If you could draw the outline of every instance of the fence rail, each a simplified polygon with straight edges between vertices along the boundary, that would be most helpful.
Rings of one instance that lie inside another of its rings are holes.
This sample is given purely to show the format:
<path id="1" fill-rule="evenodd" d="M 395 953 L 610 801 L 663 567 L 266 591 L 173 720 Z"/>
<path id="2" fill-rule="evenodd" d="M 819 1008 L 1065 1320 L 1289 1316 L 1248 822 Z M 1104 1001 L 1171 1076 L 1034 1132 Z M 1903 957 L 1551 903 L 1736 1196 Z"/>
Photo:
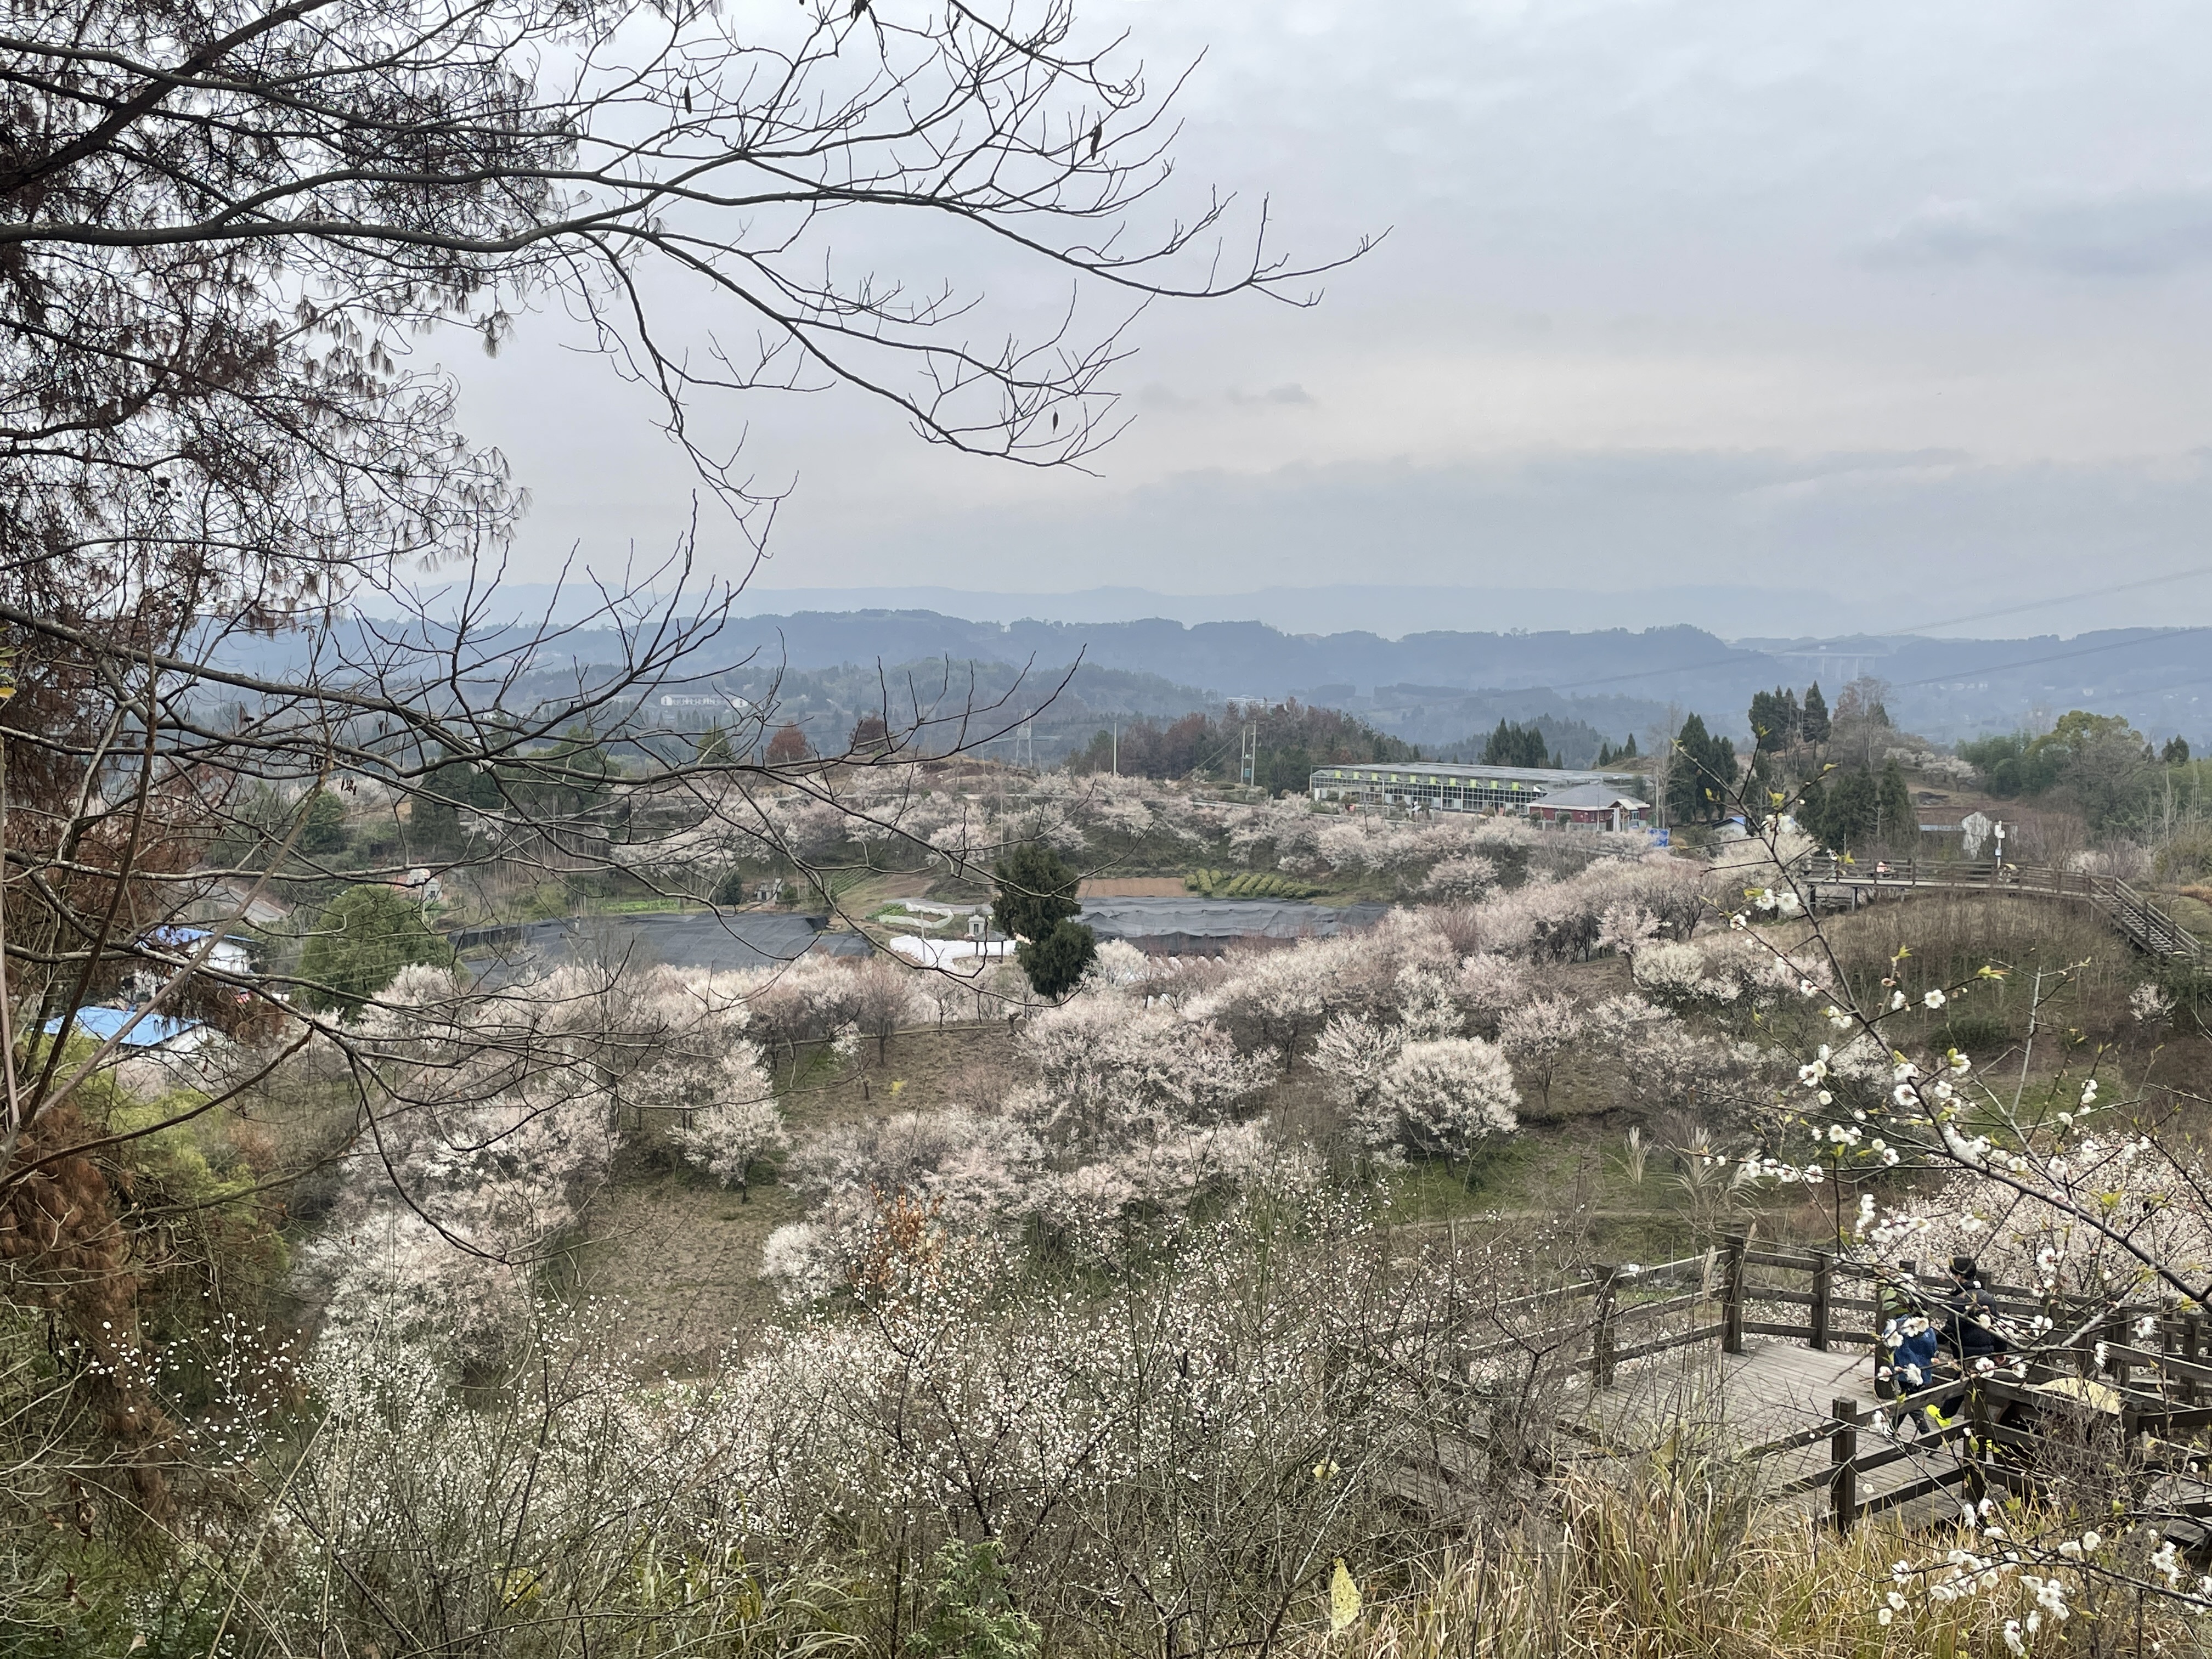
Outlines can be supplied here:
<path id="1" fill-rule="evenodd" d="M 2026 1375 L 1956 1375 L 1882 1402 L 1882 1433 L 1871 1435 L 1872 1414 L 1850 1398 L 1832 1400 L 1829 1421 L 1746 1450 L 1747 1461 L 1785 1455 L 1830 1440 L 1831 1462 L 1780 1487 L 1784 1494 L 1827 1491 L 1830 1517 L 1838 1529 L 1955 1486 L 1977 1500 L 1992 1486 L 2026 1491 L 2035 1477 L 2027 1457 L 2044 1443 L 2037 1424 L 2054 1410 L 2085 1411 L 2110 1419 L 2142 1481 L 2187 1473 L 2202 1452 L 2174 1440 L 2212 1425 L 2212 1367 L 2203 1310 L 1995 1283 L 1984 1291 L 2002 1318 L 2049 1320 L 2051 1335 L 2021 1363 Z M 1723 1280 L 1732 1291 L 1723 1320 L 1738 1321 L 1743 1304 L 1804 1308 L 1803 1322 L 1740 1320 L 1742 1332 L 1801 1341 L 1817 1350 L 1841 1344 L 1872 1346 L 1887 1318 L 1917 1304 L 1910 1263 L 1896 1274 L 1817 1250 L 1753 1249 L 1738 1235 L 1723 1246 Z M 1943 1448 L 1956 1453 L 1954 1464 L 1869 1496 L 1861 1492 L 1863 1476 Z M 2212 1516 L 2212 1487 L 2206 1497 L 2161 1504 L 2161 1512 Z M 1751 1281 L 1745 1270 L 1755 1267 L 1804 1276 L 1805 1289 Z M 1834 1321 L 1837 1310 L 1870 1310 L 1875 1328 L 1842 1330 Z M 1929 1424 L 1909 1444 L 1894 1439 L 1894 1426 L 1910 1413 Z M 1871 1297 L 1838 1297 L 1833 1286 L 1846 1278 L 1872 1284 Z M 2156 1346 L 2132 1338 L 2148 1319 Z"/>
<path id="2" fill-rule="evenodd" d="M 2056 1409 L 2109 1416 L 2142 1479 L 2187 1473 L 2191 1452 L 2174 1439 L 2212 1426 L 2212 1356 L 2203 1310 L 1996 1283 L 1984 1290 L 1999 1315 L 2010 1321 L 2051 1320 L 2051 1333 L 2021 1363 L 2026 1375 L 1954 1375 L 1869 1408 L 1849 1397 L 1832 1398 L 1826 1418 L 1736 1454 L 1746 1463 L 1801 1454 L 1827 1442 L 1828 1462 L 1778 1484 L 1778 1496 L 1826 1494 L 1823 1509 L 1838 1530 L 1955 1487 L 1974 1502 L 1993 1486 L 2018 1491 L 2032 1486 L 2038 1422 Z M 1716 1343 L 1723 1354 L 1743 1354 L 1747 1337 L 1775 1337 L 1820 1351 L 1872 1349 L 1885 1322 L 1922 1302 L 1909 1262 L 1899 1273 L 1853 1261 L 1831 1251 L 1757 1247 L 1737 1232 L 1705 1254 L 1644 1267 L 1592 1264 L 1573 1282 L 1489 1310 L 1499 1324 L 1528 1317 L 1527 1326 L 1458 1352 L 1473 1379 L 1486 1361 L 1512 1353 L 1539 1354 L 1604 1390 L 1616 1385 L 1620 1367 L 1674 1350 Z M 1867 1477 L 1935 1453 L 1953 1460 L 1911 1480 L 1868 1491 Z M 2160 1504 L 2161 1512 L 2212 1516 L 2212 1484 L 2203 1499 Z M 1909 1415 L 1925 1425 L 1914 1440 L 1899 1442 L 1895 1427 Z M 2154 1344 L 2133 1336 L 2148 1317 L 2157 1334 Z"/>

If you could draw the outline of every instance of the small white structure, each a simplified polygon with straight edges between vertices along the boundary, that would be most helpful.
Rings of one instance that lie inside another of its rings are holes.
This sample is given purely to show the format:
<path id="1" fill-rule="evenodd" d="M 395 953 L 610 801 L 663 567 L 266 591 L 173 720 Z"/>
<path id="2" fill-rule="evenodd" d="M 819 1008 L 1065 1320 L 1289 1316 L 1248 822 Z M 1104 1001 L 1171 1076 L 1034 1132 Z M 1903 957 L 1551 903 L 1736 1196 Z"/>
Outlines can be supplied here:
<path id="1" fill-rule="evenodd" d="M 188 959 L 198 958 L 203 968 L 212 972 L 241 977 L 251 975 L 251 940 L 237 935 L 223 935 L 210 945 L 210 932 L 201 928 L 183 927 L 162 928 L 147 936 L 146 943 L 158 950 Z"/>
<path id="2" fill-rule="evenodd" d="M 207 930 L 185 926 L 159 928 L 145 936 L 144 945 L 167 957 L 198 963 L 199 970 L 239 981 L 252 977 L 251 940 L 236 935 L 214 936 Z M 185 970 L 181 963 L 173 967 L 151 962 L 135 969 L 128 981 L 129 994 L 140 1002 L 153 999 L 175 974 Z"/>
<path id="3" fill-rule="evenodd" d="M 888 941 L 890 951 L 923 967 L 971 975 L 981 971 L 988 962 L 1012 957 L 1016 942 L 1004 938 L 936 939 L 902 936 Z"/>

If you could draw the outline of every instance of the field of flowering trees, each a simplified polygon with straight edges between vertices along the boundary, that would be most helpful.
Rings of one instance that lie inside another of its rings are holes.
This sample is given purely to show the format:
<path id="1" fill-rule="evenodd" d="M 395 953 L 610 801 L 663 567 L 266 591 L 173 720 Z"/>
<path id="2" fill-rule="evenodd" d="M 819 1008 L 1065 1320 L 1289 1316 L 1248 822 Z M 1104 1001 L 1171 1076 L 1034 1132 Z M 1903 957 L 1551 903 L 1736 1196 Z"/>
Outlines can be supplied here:
<path id="1" fill-rule="evenodd" d="M 1302 795 L 1249 803 L 1154 780 L 1057 771 L 1036 773 L 957 762 L 883 763 L 828 776 L 805 791 L 765 792 L 735 783 L 709 797 L 691 780 L 678 789 L 643 781 L 627 793 L 625 812 L 645 833 L 612 849 L 614 864 L 644 890 L 705 897 L 742 890 L 749 875 L 790 878 L 825 900 L 861 878 L 890 872 L 923 871 L 951 884 L 982 883 L 1009 846 L 1041 845 L 1100 875 L 1193 871 L 1280 873 L 1335 897 L 1370 896 L 1407 901 L 1470 901 L 1528 875 L 1577 871 L 1591 855 L 1583 843 L 1559 844 L 1521 818 L 1447 816 L 1419 820 L 1317 811 Z M 1640 833 L 1602 850 L 1620 858 L 1649 846 Z M 486 811 L 478 836 L 495 839 L 497 813 Z"/>
<path id="2" fill-rule="evenodd" d="M 1296 795 L 1306 755 L 1401 751 L 1333 712 L 1270 708 L 1253 790 L 1120 777 L 1121 737 L 1067 772 L 1016 767 L 1079 672 L 852 665 L 808 683 L 732 623 L 803 454 L 864 487 L 831 520 L 940 493 L 882 442 L 893 424 L 979 468 L 1081 466 L 1145 404 L 1127 371 L 1147 307 L 1268 296 L 1304 312 L 1382 229 L 1249 179 L 1188 189 L 1177 94 L 1219 136 L 1223 88 L 1287 106 L 1288 58 L 1205 82 L 1198 36 L 1129 36 L 1076 0 L 730 7 L 617 0 L 15 0 L 0 53 L 0 1655 L 33 1659 L 908 1659 L 2136 1655 L 2212 1646 L 2212 1184 L 2203 974 L 2136 956 L 2093 913 L 1996 887 L 1823 911 L 1793 821 L 1840 854 L 1917 854 L 1926 782 L 1985 785 L 2021 859 L 2161 879 L 2212 930 L 2211 771 L 2087 710 L 1946 757 L 1892 727 L 1879 684 L 1758 693 L 1749 775 L 1711 710 L 1666 720 L 1647 775 L 1694 849 L 1494 818 L 1320 812 Z M 1610 1326 L 1662 1251 L 1703 1286 L 1782 1245 L 1820 1247 L 1806 1308 L 1887 1316 L 1856 1358 L 1883 1407 L 1815 1420 L 1846 1523 L 1851 1437 L 1901 1458 L 1944 1448 L 1961 1507 L 1827 1536 L 1759 1477 L 1712 1395 L 1684 1394 L 1632 1433 L 1594 1414 L 1598 1388 L 1657 1374 Z M 1082 878 L 1123 876 L 1338 908 L 1326 927 L 1194 957 L 1097 941 L 1069 918 Z M 562 562 L 520 539 L 532 487 L 589 526 L 688 492 L 622 485 L 636 411 L 690 471 L 690 520 L 526 603 L 502 576 Z M 707 923 L 794 902 L 738 969 L 684 968 L 623 916 Z M 1227 775 L 1228 721 L 1132 738 L 1131 763 L 1180 778 Z M 462 416 L 505 408 L 587 462 L 533 480 Z M 624 390 L 446 368 L 532 332 L 502 371 L 580 346 Z M 913 965 L 878 945 L 984 921 L 1026 944 Z M 824 398 L 789 449 L 744 453 L 751 415 Z M 1928 688 L 2022 669 L 1930 637 Z M 1261 385 L 1224 356 L 1162 366 L 1163 384 Z M 1678 629 L 1598 647 L 1648 679 Z M 1023 534 L 1024 564 L 1072 567 L 1049 535 Z M 1279 223 L 1346 227 L 1285 249 Z M 1948 1365 L 1940 1401 L 1896 1388 Z M 493 955 L 535 926 L 560 947 Z"/>
<path id="3" fill-rule="evenodd" d="M 2182 1630 L 2200 1604 L 2177 1555 L 2087 1547 L 2074 1510 L 1981 1515 L 1960 1538 L 1893 1536 L 1882 1563 L 1758 1545 L 1759 1497 L 1667 1461 L 1631 1462 L 1594 1485 L 1555 1427 L 1573 1376 L 1543 1358 L 1468 1378 L 1454 1344 L 1621 1242 L 1695 1251 L 1731 1224 L 1834 1245 L 1872 1264 L 1978 1253 L 1993 1277 L 2105 1297 L 2204 1292 L 2212 1237 L 2191 1142 L 2204 1048 L 2190 988 L 2151 979 L 2091 917 L 1968 896 L 1816 916 L 1794 883 L 1802 842 L 1781 827 L 1705 858 L 1498 819 L 1391 823 L 1054 780 L 973 816 L 900 780 L 875 809 L 951 865 L 1024 834 L 1085 857 L 1167 838 L 1310 877 L 1381 876 L 1406 900 L 1370 929 L 1188 959 L 1107 944 L 1073 995 L 1041 1000 L 1010 962 L 966 975 L 816 955 L 755 973 L 699 973 L 616 958 L 477 984 L 465 968 L 409 965 L 357 1011 L 100 1074 L 104 1122 L 148 1122 L 147 1176 L 186 1218 L 96 1336 L 9 1309 L 11 1494 L 49 1524 L 17 1533 L 11 1582 L 51 1651 L 140 1638 L 151 1650 L 580 1652 L 579 1632 L 624 1652 L 1207 1653 L 1369 1640 L 1385 1651 L 1534 1650 L 1498 1607 L 1616 1609 L 1662 1575 L 1736 1537 L 1729 1581 L 1760 1612 L 1740 1650 L 1802 1638 L 1806 1651 L 2005 1651 L 2140 1584 L 2156 1629 Z M 1562 1524 L 1621 1536 L 1620 1548 L 1563 1563 L 1545 1540 Z M 1785 1632 L 1774 1609 L 1818 1583 L 1834 1605 Z M 1639 1209 L 1625 1225 L 1590 1202 L 1591 1182 Z M 261 1202 L 257 1169 L 313 1170 Z M 197 1284 L 220 1315 L 164 1310 Z M 1407 1471 L 1449 1467 L 1448 1503 Z"/>

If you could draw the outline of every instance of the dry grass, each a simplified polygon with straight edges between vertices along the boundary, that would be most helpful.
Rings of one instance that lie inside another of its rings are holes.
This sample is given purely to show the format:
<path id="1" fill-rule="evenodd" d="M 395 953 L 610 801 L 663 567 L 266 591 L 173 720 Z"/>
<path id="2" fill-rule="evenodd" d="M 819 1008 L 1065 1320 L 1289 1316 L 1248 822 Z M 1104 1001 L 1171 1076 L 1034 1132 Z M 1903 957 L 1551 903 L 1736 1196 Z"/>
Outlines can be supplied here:
<path id="1" fill-rule="evenodd" d="M 679 1371 L 694 1371 L 777 1312 L 773 1294 L 759 1276 L 762 1248 L 775 1227 L 802 1218 L 808 1206 L 795 1190 L 773 1182 L 756 1182 L 748 1196 L 724 1189 L 678 1164 L 672 1156 L 628 1162 L 591 1211 L 576 1268 L 582 1290 L 622 1306 L 624 1340 L 639 1342 L 655 1363 Z M 849 1063 L 833 1064 L 820 1045 L 804 1045 L 797 1077 L 781 1066 L 781 1100 L 796 1140 L 830 1125 L 902 1109 L 927 1110 L 947 1104 L 988 1104 L 1010 1085 L 1011 1036 L 1005 1027 L 915 1031 L 892 1036 L 881 1056 L 871 1040 Z"/>
<path id="2" fill-rule="evenodd" d="M 1879 1006 L 1883 1000 L 1879 983 L 1899 950 L 1910 950 L 1906 972 L 1914 986 L 1963 983 L 1989 963 L 2011 970 L 1999 985 L 1975 992 L 1978 1000 L 1959 1011 L 1959 1017 L 2001 1018 L 2013 1036 L 2024 1030 L 2033 981 L 2039 968 L 2049 975 L 2072 969 L 2073 981 L 2045 1005 L 2045 1021 L 2095 1034 L 2110 1033 L 2127 1023 L 2126 998 L 2140 979 L 2141 961 L 2120 935 L 2086 904 L 1954 891 L 1933 891 L 1823 919 L 1822 926 L 1862 1006 Z"/>
<path id="3" fill-rule="evenodd" d="M 1963 1659 L 2006 1654 L 2001 1626 L 2023 1612 L 2027 1596 L 2014 1584 L 1984 1598 L 1942 1606 L 1915 1593 L 1886 1626 L 1879 1619 L 1893 1561 L 1940 1561 L 1953 1539 L 1869 1523 L 1845 1540 L 1816 1528 L 1805 1516 L 1759 1504 L 1716 1467 L 1632 1466 L 1569 1480 L 1555 1521 L 1491 1537 L 1441 1559 L 1395 1597 L 1370 1590 L 1370 1605 L 1354 1627 L 1332 1638 L 1316 1631 L 1291 1650 L 1307 1659 Z M 2142 1650 L 2197 1651 L 2202 1632 L 2179 1628 L 2154 1602 L 2147 1608 Z M 2133 1597 L 2113 1607 L 2100 1651 L 2137 1652 Z M 2078 1615 L 2067 1635 L 2088 1650 L 2092 1619 Z"/>

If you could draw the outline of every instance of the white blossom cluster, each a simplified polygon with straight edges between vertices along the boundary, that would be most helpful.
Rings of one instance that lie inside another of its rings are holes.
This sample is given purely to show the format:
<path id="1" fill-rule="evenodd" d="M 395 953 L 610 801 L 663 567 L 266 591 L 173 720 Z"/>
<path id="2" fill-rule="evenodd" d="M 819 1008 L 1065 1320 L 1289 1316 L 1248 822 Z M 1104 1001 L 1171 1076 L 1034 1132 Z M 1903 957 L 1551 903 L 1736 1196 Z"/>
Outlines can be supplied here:
<path id="1" fill-rule="evenodd" d="M 301 1269 L 325 1297 L 327 1329 L 364 1325 L 451 1329 L 465 1343 L 493 1346 L 527 1314 L 532 1278 L 605 1180 L 621 1133 L 650 1121 L 671 1133 L 685 1156 L 724 1182 L 740 1184 L 750 1161 L 783 1144 L 784 1133 L 761 1051 L 746 1035 L 752 979 L 629 966 L 617 971 L 567 966 L 536 981 L 463 995 L 441 970 L 407 969 L 364 1017 L 361 1042 L 379 1060 L 369 1108 L 349 1152 L 337 1201 L 326 1225 L 302 1252 Z"/>
<path id="2" fill-rule="evenodd" d="M 1241 1052 L 1220 1027 L 1166 1002 L 1102 989 L 1038 1013 L 1023 1026 L 1018 1049 L 1030 1079 L 1003 1100 L 830 1128 L 812 1138 L 793 1158 L 793 1174 L 824 1200 L 816 1216 L 777 1230 L 767 1246 L 763 1271 L 793 1301 L 823 1295 L 844 1282 L 856 1243 L 872 1232 L 884 1199 L 900 1194 L 925 1203 L 945 1221 L 982 1231 L 1032 1223 L 1079 1247 L 1104 1247 L 1129 1228 L 1175 1221 L 1203 1194 L 1310 1177 L 1310 1155 L 1275 1142 L 1246 1108 L 1277 1070 L 1273 1051 Z"/>
<path id="3" fill-rule="evenodd" d="M 1951 1607 L 1978 1601 L 1998 1601 L 1996 1633 L 2011 1655 L 2027 1655 L 2042 1635 L 2060 1641 L 2068 1620 L 2095 1607 L 2100 1584 L 2110 1590 L 2131 1581 L 2155 1588 L 2169 1602 L 2203 1609 L 2212 1605 L 2212 1577 L 2191 1574 L 2177 1545 L 2154 1526 L 2117 1527 L 2110 1536 L 2098 1528 L 2061 1531 L 2057 1536 L 2016 1534 L 2000 1521 L 1994 1499 L 1962 1506 L 1958 1522 L 1972 1543 L 1954 1545 L 1932 1562 L 1895 1561 L 1877 1609 L 1877 1623 L 1886 1626 L 1911 1609 L 1916 1598 L 1932 1607 Z"/>
<path id="4" fill-rule="evenodd" d="M 1806 988 L 1826 977 L 1824 967 L 1802 962 L 1741 933 L 1729 933 L 1692 942 L 1656 942 L 1635 951 L 1632 959 L 1634 978 L 1639 991 L 1674 1008 L 1764 1010 L 1806 994 Z"/>
<path id="5" fill-rule="evenodd" d="M 1284 1236 L 1280 1212 L 1236 1209 L 1182 1236 L 1160 1268 L 1080 1296 L 1023 1279 L 1002 1246 L 936 1224 L 878 1235 L 854 1304 L 749 1340 L 696 1380 L 653 1375 L 591 1308 L 572 1316 L 541 1307 L 514 1386 L 463 1397 L 425 1347 L 387 1327 L 352 1327 L 320 1344 L 307 1370 L 320 1420 L 277 1495 L 258 1569 L 274 1616 L 298 1618 L 308 1649 L 331 1556 L 374 1582 L 386 1617 L 480 1630 L 538 1598 L 559 1607 L 570 1583 L 589 1585 L 595 1607 L 665 1604 L 665 1638 L 702 1601 L 756 1600 L 785 1564 L 825 1559 L 885 1522 L 942 1537 L 973 1526 L 1005 1540 L 1012 1570 L 1099 1584 L 1134 1574 L 1166 1589 L 1191 1568 L 1152 1556 L 1158 1536 L 1255 1536 L 1329 1560 L 1371 1527 L 1372 1480 L 1414 1449 L 1421 1420 L 1419 1377 L 1347 1373 L 1328 1356 L 1369 1340 L 1380 1287 L 1408 1295 L 1407 1275 L 1355 1219 L 1320 1201 L 1305 1207 L 1306 1235 Z M 1139 1509 L 1157 1522 L 1124 1534 Z"/>
<path id="6" fill-rule="evenodd" d="M 872 766 L 849 775 L 830 772 L 806 786 L 761 790 L 746 781 L 687 780 L 680 792 L 640 787 L 632 805 L 633 838 L 613 849 L 622 865 L 653 881 L 681 887 L 700 870 L 719 870 L 738 860 L 824 866 L 861 849 L 920 852 L 933 866 L 984 874 L 1010 843 L 1036 842 L 1083 864 L 1109 865 L 1141 849 L 1149 856 L 1182 856 L 1209 851 L 1252 868 L 1273 868 L 1296 878 L 1387 884 L 1398 896 L 1467 902 L 1525 879 L 1570 878 L 1594 862 L 1643 860 L 1650 849 L 1644 834 L 1540 830 L 1521 817 L 1448 815 L 1407 820 L 1320 812 L 1304 798 L 1241 805 L 1198 798 L 1188 787 L 1139 778 L 1053 772 L 984 781 L 957 769 L 914 763 Z"/>

